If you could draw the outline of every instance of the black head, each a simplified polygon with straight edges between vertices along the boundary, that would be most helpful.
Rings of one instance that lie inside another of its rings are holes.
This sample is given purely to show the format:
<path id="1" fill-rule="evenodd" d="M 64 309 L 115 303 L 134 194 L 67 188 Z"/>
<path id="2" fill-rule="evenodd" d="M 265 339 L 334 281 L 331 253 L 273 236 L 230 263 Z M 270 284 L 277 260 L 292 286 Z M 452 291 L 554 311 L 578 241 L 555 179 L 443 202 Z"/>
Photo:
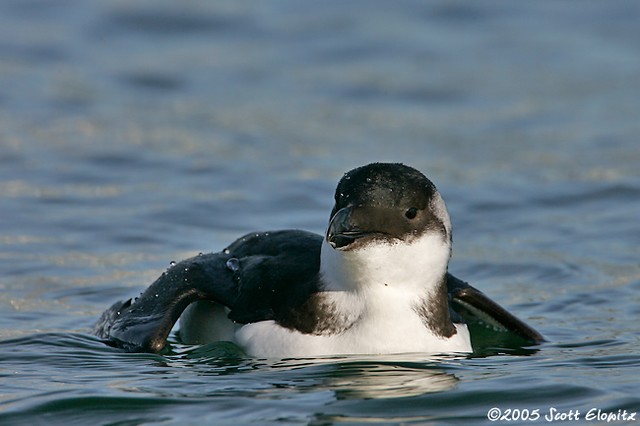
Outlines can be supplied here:
<path id="1" fill-rule="evenodd" d="M 450 222 L 444 203 L 433 183 L 417 170 L 406 165 L 394 163 L 373 163 L 353 170 L 345 174 L 337 186 L 335 197 L 335 202 L 327 235 L 327 240 L 334 248 L 349 249 L 356 248 L 372 240 L 396 240 L 411 241 L 428 231 L 441 233 L 444 238 L 450 240 Z"/>

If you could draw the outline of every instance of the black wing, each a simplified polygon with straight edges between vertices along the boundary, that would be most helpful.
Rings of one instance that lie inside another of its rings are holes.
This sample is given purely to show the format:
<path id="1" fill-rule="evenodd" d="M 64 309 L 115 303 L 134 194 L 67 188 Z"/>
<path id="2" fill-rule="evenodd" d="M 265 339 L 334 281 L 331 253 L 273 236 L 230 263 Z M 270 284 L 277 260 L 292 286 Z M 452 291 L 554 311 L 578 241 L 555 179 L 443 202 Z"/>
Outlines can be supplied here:
<path id="1" fill-rule="evenodd" d="M 474 348 L 504 345 L 508 346 L 544 343 L 544 337 L 534 329 L 510 313 L 479 290 L 474 287 L 450 274 L 447 274 L 447 283 L 450 305 L 454 312 L 463 318 L 469 327 Z"/>
<path id="2" fill-rule="evenodd" d="M 214 301 L 230 308 L 229 318 L 239 323 L 249 323 L 272 319 L 281 320 L 289 316 L 290 306 L 300 306 L 307 300 L 310 294 L 317 291 L 317 273 L 319 269 L 320 250 L 322 237 L 308 232 L 293 230 L 250 234 L 239 239 L 222 252 L 199 255 L 177 263 L 160 276 L 153 284 L 137 298 L 116 303 L 103 313 L 94 329 L 94 333 L 108 343 L 132 352 L 160 352 L 165 346 L 168 335 L 180 316 L 189 304 L 199 300 Z"/>
<path id="3" fill-rule="evenodd" d="M 95 334 L 110 344 L 132 352 L 158 352 L 165 347 L 167 338 L 175 323 L 188 305 L 199 300 L 214 300 L 224 304 L 232 303 L 238 290 L 233 281 L 229 279 L 224 257 L 220 252 L 193 257 L 176 264 L 166 271 L 137 298 L 117 302 L 102 314 L 94 329 Z M 216 286 L 212 286 L 212 277 L 221 277 L 216 280 Z"/>

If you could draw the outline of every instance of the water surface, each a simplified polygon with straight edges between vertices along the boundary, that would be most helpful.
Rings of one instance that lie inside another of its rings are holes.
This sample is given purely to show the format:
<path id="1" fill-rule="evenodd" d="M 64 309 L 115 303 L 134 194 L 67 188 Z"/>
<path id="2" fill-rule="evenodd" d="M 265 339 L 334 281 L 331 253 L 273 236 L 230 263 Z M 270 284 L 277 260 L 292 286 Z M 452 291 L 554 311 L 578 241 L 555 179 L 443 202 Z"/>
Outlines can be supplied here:
<path id="1" fill-rule="evenodd" d="M 585 418 L 590 410 L 639 412 L 640 218 L 640 96 L 640 6 L 633 2 L 370 2 L 161 2 L 9 0 L 0 4 L 0 424 L 384 424 L 483 423 L 491 409 L 540 411 L 538 421 L 496 421 L 511 424 L 548 423 L 544 417 L 552 407 L 560 412 L 580 411 L 580 423 L 608 423 Z M 256 230 L 300 228 L 321 233 L 328 219 L 334 186 L 344 171 L 371 161 L 402 161 L 423 171 L 437 184 L 449 207 L 454 225 L 454 254 L 449 270 L 469 281 L 541 331 L 549 341 L 525 355 L 510 353 L 430 360 L 418 354 L 285 360 L 249 358 L 230 345 L 182 346 L 176 342 L 166 355 L 127 354 L 105 346 L 89 333 L 99 314 L 115 300 L 135 296 L 173 261 L 222 248 L 239 235 Z"/>

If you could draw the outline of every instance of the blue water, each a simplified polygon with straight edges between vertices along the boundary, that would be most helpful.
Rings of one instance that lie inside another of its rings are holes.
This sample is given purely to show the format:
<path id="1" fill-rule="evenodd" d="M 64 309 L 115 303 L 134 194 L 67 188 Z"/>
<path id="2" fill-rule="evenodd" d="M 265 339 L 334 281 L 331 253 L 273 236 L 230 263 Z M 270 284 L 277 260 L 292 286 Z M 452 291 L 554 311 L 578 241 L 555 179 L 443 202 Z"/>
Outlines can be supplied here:
<path id="1" fill-rule="evenodd" d="M 500 424 L 628 424 L 639 422 L 586 417 L 590 411 L 640 413 L 640 168 L 640 3 L 628 1 L 442 2 L 153 1 L 85 0 L 4 0 L 0 8 L 0 424 L 53 425 L 216 424 L 390 424 L 485 423 L 493 406 L 506 416 Z M 176 342 L 168 355 L 127 354 L 103 345 L 89 333 L 99 314 L 115 300 L 135 296 L 175 260 L 222 248 L 245 232 L 289 227 L 322 232 L 328 219 L 334 186 L 344 171 L 371 161 L 401 161 L 420 169 L 436 183 L 447 202 L 454 225 L 454 253 L 450 268 L 538 329 L 549 340 L 527 356 L 504 354 L 482 357 L 430 359 L 417 355 L 296 359 L 253 359 L 229 345 L 185 346 Z"/>

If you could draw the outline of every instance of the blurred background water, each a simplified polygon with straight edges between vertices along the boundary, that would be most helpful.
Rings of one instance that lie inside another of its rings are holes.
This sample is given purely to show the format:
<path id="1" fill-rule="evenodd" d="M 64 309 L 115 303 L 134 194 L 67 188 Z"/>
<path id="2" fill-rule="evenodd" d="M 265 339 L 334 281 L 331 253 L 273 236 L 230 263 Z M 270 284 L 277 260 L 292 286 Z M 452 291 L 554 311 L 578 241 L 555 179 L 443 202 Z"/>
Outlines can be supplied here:
<path id="1" fill-rule="evenodd" d="M 640 411 L 639 303 L 640 279 L 640 4 L 636 2 L 372 1 L 337 2 L 249 1 L 3 0 L 0 11 L 0 424 L 339 424 L 354 423 L 413 424 L 486 422 L 488 409 L 579 410 L 584 423 L 589 409 Z M 550 340 L 530 356 L 502 355 L 431 360 L 417 356 L 270 360 L 248 358 L 229 345 L 180 346 L 168 355 L 126 354 L 101 344 L 89 332 L 98 315 L 115 300 L 135 296 L 173 261 L 220 248 L 247 231 L 297 227 L 322 233 L 328 219 L 335 184 L 345 171 L 372 161 L 401 161 L 420 169 L 436 183 L 449 206 L 455 230 L 452 273 L 471 282 L 540 330 Z"/>

